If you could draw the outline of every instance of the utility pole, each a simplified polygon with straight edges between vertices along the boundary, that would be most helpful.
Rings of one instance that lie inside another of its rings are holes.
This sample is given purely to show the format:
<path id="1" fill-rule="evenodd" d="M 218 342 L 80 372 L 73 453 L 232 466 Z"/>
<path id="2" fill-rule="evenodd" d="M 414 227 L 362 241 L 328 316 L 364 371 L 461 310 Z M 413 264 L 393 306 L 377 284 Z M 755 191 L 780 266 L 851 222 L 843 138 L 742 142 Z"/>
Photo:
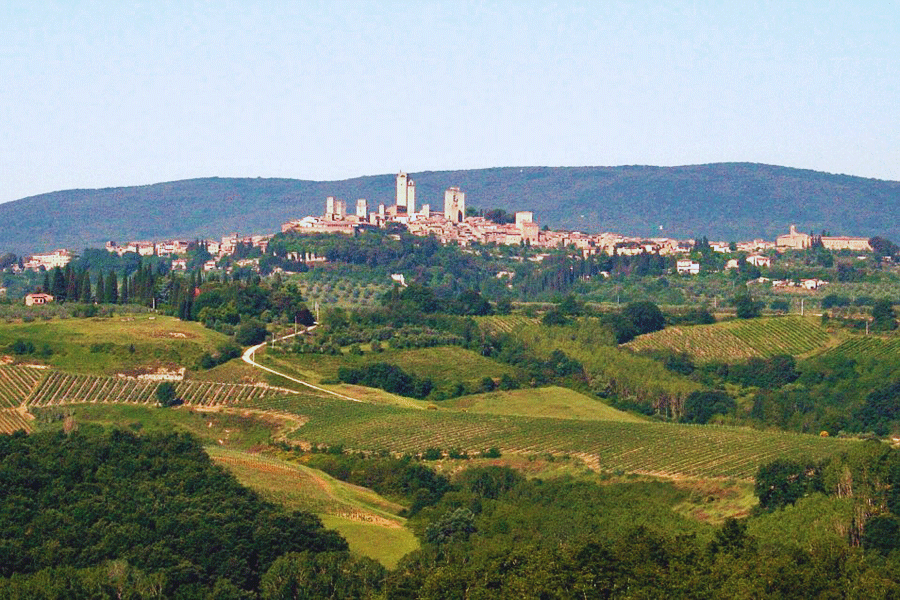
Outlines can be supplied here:
<path id="1" fill-rule="evenodd" d="M 804 316 L 804 298 L 801 298 L 801 316 Z"/>

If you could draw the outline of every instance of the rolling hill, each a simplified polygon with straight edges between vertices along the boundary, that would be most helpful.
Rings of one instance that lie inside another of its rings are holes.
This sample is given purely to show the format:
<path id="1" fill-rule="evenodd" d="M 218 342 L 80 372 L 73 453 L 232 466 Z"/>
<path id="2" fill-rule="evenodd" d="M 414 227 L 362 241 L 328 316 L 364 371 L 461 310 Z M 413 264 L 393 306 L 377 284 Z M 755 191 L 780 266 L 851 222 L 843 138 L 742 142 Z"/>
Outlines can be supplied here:
<path id="1" fill-rule="evenodd" d="M 590 231 L 613 231 L 628 235 L 688 238 L 704 234 L 712 239 L 733 240 L 761 237 L 772 239 L 794 222 L 801 231 L 829 231 L 836 234 L 900 238 L 900 183 L 759 164 L 724 163 L 677 167 L 634 166 L 550 168 L 534 167 L 412 173 L 417 185 L 417 203 L 442 208 L 443 190 L 454 184 L 464 189 L 468 206 L 514 210 L 534 210 L 540 223 L 556 228 Z M 0 204 L 0 251 L 23 253 L 66 247 L 74 250 L 101 245 L 110 238 L 119 241 L 176 237 L 219 236 L 235 231 L 244 234 L 278 231 L 280 224 L 290 219 L 323 212 L 325 196 L 333 195 L 350 201 L 366 197 L 372 205 L 393 203 L 394 174 L 389 174 L 329 182 L 284 179 L 214 178 L 189 180 L 134 187 L 60 191 Z"/>

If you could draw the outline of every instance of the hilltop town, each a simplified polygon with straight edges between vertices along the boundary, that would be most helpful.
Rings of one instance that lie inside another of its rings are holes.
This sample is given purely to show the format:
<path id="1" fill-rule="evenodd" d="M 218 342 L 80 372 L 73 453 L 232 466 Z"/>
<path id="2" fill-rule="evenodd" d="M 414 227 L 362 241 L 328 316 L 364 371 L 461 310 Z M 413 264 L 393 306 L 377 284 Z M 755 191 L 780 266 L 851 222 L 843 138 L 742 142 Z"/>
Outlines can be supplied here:
<path id="1" fill-rule="evenodd" d="M 326 198 L 324 214 L 317 216 L 308 216 L 283 223 L 281 232 L 354 234 L 360 231 L 390 227 L 400 227 L 416 236 L 433 236 L 442 243 L 466 246 L 474 244 L 525 245 L 535 248 L 576 248 L 586 257 L 603 253 L 610 255 L 633 256 L 645 253 L 663 256 L 686 255 L 694 248 L 695 240 L 635 237 L 610 232 L 584 233 L 579 231 L 551 230 L 548 226 L 540 227 L 534 211 L 519 211 L 510 216 L 502 211 L 479 211 L 466 206 L 466 193 L 455 185 L 446 189 L 440 211 L 428 203 L 417 205 L 416 183 L 407 173 L 401 172 L 396 176 L 396 196 L 394 205 L 380 204 L 372 211 L 366 199 L 357 199 L 351 212 L 348 201 L 331 196 Z M 215 270 L 220 259 L 233 255 L 239 246 L 258 248 L 264 254 L 272 234 L 241 236 L 235 233 L 217 239 L 193 240 L 131 241 L 120 245 L 113 241 L 106 242 L 105 249 L 120 256 L 130 252 L 143 256 L 173 257 L 171 268 L 184 271 L 188 265 L 183 256 L 193 244 L 202 244 L 212 257 L 203 267 L 206 271 Z M 868 238 L 860 237 L 817 235 L 798 232 L 793 224 L 788 232 L 772 240 L 757 239 L 736 242 L 710 241 L 712 251 L 723 253 L 734 251 L 751 253 L 746 260 L 755 266 L 769 266 L 769 259 L 762 252 L 808 249 L 817 243 L 828 250 L 872 251 Z M 48 270 L 65 265 L 73 259 L 73 252 L 64 248 L 52 252 L 32 255 L 12 267 L 14 271 L 25 270 Z M 677 272 L 691 274 L 699 273 L 698 263 L 685 259 L 677 262 Z M 492 218 L 491 212 L 500 213 L 500 218 Z"/>

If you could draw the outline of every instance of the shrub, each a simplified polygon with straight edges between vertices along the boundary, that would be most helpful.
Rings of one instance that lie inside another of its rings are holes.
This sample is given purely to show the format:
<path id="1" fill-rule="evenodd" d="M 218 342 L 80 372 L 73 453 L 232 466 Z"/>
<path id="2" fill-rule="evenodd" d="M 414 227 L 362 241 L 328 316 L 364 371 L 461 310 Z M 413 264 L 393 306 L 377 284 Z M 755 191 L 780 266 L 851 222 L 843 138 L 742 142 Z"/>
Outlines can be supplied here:
<path id="1" fill-rule="evenodd" d="M 169 381 L 165 381 L 158 385 L 155 392 L 158 404 L 163 407 L 168 407 L 182 404 L 182 400 L 177 398 L 175 385 Z"/>
<path id="2" fill-rule="evenodd" d="M 235 332 L 235 341 L 243 346 L 251 346 L 261 343 L 266 340 L 267 331 L 264 325 L 259 321 L 253 319 L 240 323 Z"/>

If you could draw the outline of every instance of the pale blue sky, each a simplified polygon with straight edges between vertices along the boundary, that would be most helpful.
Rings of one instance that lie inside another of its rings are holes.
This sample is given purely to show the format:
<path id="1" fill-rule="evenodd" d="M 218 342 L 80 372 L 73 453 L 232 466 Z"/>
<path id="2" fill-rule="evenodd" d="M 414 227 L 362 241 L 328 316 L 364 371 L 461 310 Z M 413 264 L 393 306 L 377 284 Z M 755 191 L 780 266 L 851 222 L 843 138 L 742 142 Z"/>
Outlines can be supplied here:
<path id="1" fill-rule="evenodd" d="M 61 189 L 144 184 L 203 176 L 254 176 L 331 180 L 371 174 L 506 166 L 677 165 L 727 161 L 751 161 L 900 181 L 900 6 L 897 1 L 871 2 L 500 2 L 318 2 L 4 1 L 0 8 L 0 202 Z"/>

